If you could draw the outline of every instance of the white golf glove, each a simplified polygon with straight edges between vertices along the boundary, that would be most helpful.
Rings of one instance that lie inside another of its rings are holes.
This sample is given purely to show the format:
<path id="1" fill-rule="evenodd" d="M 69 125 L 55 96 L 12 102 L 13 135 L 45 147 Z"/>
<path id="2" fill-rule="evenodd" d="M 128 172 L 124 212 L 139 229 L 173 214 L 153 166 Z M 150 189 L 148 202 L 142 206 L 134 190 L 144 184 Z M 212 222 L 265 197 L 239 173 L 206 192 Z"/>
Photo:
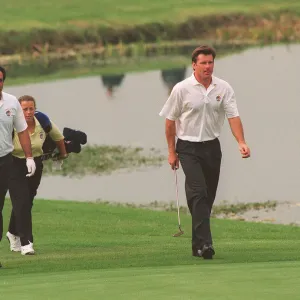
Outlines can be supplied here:
<path id="1" fill-rule="evenodd" d="M 36 165 L 34 159 L 32 157 L 28 157 L 27 159 L 26 157 L 26 164 L 28 171 L 28 175 L 27 173 L 26 177 L 30 177 L 33 176 L 36 170 Z"/>

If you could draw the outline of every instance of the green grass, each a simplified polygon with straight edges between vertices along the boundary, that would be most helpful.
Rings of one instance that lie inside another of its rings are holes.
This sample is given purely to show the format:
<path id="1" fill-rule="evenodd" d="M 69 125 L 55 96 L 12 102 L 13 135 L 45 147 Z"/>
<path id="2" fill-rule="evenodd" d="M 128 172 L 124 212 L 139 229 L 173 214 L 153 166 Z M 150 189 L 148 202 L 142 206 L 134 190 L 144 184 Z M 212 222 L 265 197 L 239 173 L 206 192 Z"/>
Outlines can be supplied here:
<path id="1" fill-rule="evenodd" d="M 300 227 L 252 223 L 212 219 L 212 228 L 217 252 L 214 261 L 206 261 L 191 256 L 190 233 L 191 218 L 187 215 L 181 214 L 182 223 L 186 234 L 178 238 L 173 238 L 172 234 L 178 231 L 176 212 L 156 211 L 98 203 L 82 203 L 44 200 L 36 201 L 33 209 L 36 256 L 23 258 L 19 253 L 10 253 L 6 239 L 1 244 L 0 255 L 4 268 L 0 269 L 0 281 L 1 299 L 63 299 L 200 299 L 281 299 L 285 296 L 289 299 L 298 299 L 300 290 L 299 280 L 300 264 L 299 259 Z M 4 212 L 5 225 L 9 214 L 10 203 L 6 201 Z"/>
<path id="2" fill-rule="evenodd" d="M 144 0 L 120 0 L 116 1 L 104 0 L 87 0 L 83 2 L 78 0 L 69 1 L 67 0 L 58 0 L 46 1 L 32 0 L 29 2 L 19 0 L 11 1 L 0 0 L 1 14 L 0 24 L 2 30 L 8 30 L 12 29 L 21 30 L 29 30 L 33 28 L 43 28 L 80 27 L 87 27 L 91 25 L 118 26 L 142 24 L 152 22 L 162 22 L 166 21 L 177 22 L 181 22 L 186 20 L 190 17 L 200 16 L 214 14 L 222 14 L 240 12 L 257 12 L 275 10 L 281 9 L 300 10 L 300 2 L 297 0 L 289 0 L 285 1 L 279 0 L 217 0 L 213 1 L 201 0 L 167 0 L 163 1 L 157 0 L 148 1 Z"/>
<path id="3" fill-rule="evenodd" d="M 0 284 L 2 297 L 10 299 L 38 299 L 42 293 L 44 299 L 156 299 L 160 300 L 171 299 L 199 299 L 212 300 L 219 299 L 238 300 L 242 299 L 249 300 L 281 300 L 286 297 L 291 300 L 298 299 L 300 290 L 299 285 L 299 276 L 300 262 L 281 262 L 280 263 L 248 264 L 214 265 L 199 263 L 195 265 L 171 267 L 107 270 L 78 271 L 48 274 L 44 276 L 40 274 L 20 275 L 6 277 Z"/>

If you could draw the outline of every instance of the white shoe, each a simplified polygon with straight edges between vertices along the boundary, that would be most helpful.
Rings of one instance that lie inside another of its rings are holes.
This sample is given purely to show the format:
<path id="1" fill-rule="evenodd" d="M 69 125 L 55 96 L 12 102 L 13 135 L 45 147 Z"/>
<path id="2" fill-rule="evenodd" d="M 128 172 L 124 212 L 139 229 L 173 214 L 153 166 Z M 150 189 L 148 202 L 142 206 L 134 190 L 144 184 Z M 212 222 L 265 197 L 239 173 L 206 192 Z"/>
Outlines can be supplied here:
<path id="1" fill-rule="evenodd" d="M 33 243 L 29 242 L 30 243 L 24 246 L 21 246 L 21 254 L 24 255 L 34 255 L 35 253 L 34 249 L 33 248 Z"/>
<path id="2" fill-rule="evenodd" d="M 9 239 L 10 246 L 10 250 L 16 252 L 20 252 L 21 250 L 21 244 L 20 237 L 14 235 L 9 232 L 6 233 L 6 234 L 8 241 Z"/>

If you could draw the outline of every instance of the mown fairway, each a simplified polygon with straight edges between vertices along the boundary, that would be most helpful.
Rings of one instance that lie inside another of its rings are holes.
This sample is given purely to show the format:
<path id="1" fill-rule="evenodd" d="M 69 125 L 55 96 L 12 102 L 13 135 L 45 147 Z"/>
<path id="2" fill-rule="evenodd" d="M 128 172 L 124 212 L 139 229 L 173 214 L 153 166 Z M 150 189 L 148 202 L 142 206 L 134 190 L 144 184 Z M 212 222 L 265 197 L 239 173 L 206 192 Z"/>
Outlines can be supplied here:
<path id="1" fill-rule="evenodd" d="M 1 243 L 0 257 L 4 268 L 0 269 L 0 281 L 1 299 L 66 299 L 140 299 L 281 299 L 286 296 L 290 299 L 298 299 L 300 291 L 299 278 L 300 270 L 299 253 L 300 243 L 299 239 L 300 231 L 298 227 L 251 223 L 239 221 L 213 220 L 212 224 L 217 254 L 213 261 L 205 261 L 191 256 L 190 245 L 190 217 L 182 214 L 182 223 L 186 233 L 181 237 L 173 239 L 172 234 L 177 232 L 176 212 L 162 212 L 102 204 L 66 202 L 62 201 L 39 201 L 35 202 L 34 211 L 34 224 L 36 257 L 23 257 L 18 253 L 10 253 L 6 239 Z M 10 206 L 7 200 L 4 212 L 6 225 Z"/>
<path id="2" fill-rule="evenodd" d="M 88 0 L 84 1 L 74 0 L 73 1 L 65 0 L 39 1 L 40 0 L 23 1 L 19 0 L 13 1 L 8 1 L 0 0 L 1 16 L 0 23 L 2 31 L 13 29 L 22 30 L 28 30 L 32 28 L 55 28 L 59 29 L 66 26 L 74 28 L 74 26 L 83 27 L 94 25 L 99 25 L 116 27 L 127 25 L 133 25 L 152 22 L 162 22 L 166 21 L 177 22 L 184 21 L 190 17 L 214 14 L 222 14 L 238 12 L 246 13 L 249 12 L 259 12 L 283 9 L 289 9 L 293 11 L 300 11 L 300 2 L 297 0 L 266 0 L 262 1 L 258 0 L 221 0 L 217 1 L 197 0 L 167 0 L 163 1 L 157 0 L 148 1 L 144 0 L 119 0 L 115 1 L 107 0 Z"/>

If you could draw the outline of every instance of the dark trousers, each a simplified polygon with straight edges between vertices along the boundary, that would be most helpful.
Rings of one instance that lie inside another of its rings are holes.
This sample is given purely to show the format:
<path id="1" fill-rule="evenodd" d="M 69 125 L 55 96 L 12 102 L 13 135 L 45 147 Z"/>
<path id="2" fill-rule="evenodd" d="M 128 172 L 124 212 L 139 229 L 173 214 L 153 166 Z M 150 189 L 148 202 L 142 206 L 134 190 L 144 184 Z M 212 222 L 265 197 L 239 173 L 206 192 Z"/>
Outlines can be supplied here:
<path id="1" fill-rule="evenodd" d="M 7 155 L 2 157 L 0 157 L 0 241 L 2 240 L 3 232 L 3 217 L 2 212 L 4 204 L 5 196 L 7 192 L 8 188 L 8 184 L 10 175 L 10 171 L 12 170 L 13 162 L 11 153 Z"/>
<path id="2" fill-rule="evenodd" d="M 9 232 L 15 235 L 20 236 L 21 242 L 21 246 L 26 245 L 30 242 L 33 242 L 32 223 L 32 217 L 31 212 L 34 198 L 37 194 L 37 190 L 40 184 L 43 170 L 43 165 L 42 161 L 40 157 L 34 158 L 36 165 L 36 170 L 35 174 L 31 177 L 26 177 L 27 172 L 26 159 L 20 159 L 13 156 L 13 168 L 11 174 L 12 187 L 9 190 L 12 203 L 16 203 L 13 206 L 9 226 Z M 20 228 L 19 224 L 21 224 L 22 227 Z"/>
<path id="3" fill-rule="evenodd" d="M 201 249 L 206 244 L 213 244 L 210 226 L 210 217 L 213 204 L 215 199 L 219 178 L 222 153 L 219 140 L 215 139 L 211 141 L 203 142 L 191 142 L 178 139 L 177 141 L 176 148 L 181 165 L 185 174 L 185 187 L 187 202 L 192 218 L 192 245 L 193 249 Z"/>

